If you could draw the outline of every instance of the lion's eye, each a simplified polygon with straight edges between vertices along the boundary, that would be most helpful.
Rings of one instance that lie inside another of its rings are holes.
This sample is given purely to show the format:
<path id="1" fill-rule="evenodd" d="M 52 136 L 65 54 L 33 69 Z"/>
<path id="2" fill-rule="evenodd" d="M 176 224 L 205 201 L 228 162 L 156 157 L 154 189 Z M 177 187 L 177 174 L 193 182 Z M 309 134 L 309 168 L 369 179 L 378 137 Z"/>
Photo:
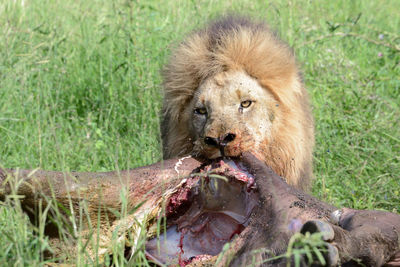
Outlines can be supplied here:
<path id="1" fill-rule="evenodd" d="M 248 108 L 252 103 L 252 101 L 250 100 L 245 100 L 247 101 L 242 101 L 240 105 L 241 107 L 242 108 Z"/>
<path id="2" fill-rule="evenodd" d="M 195 114 L 204 115 L 208 114 L 207 113 L 207 112 L 206 108 L 196 108 L 194 111 Z"/>

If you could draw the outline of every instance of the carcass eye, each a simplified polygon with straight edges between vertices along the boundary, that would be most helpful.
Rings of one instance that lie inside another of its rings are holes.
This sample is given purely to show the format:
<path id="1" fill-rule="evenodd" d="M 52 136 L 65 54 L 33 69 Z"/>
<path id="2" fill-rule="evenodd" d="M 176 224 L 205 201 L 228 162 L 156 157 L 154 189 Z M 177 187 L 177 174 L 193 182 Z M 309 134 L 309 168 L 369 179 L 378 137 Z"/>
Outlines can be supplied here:
<path id="1" fill-rule="evenodd" d="M 207 112 L 206 108 L 196 108 L 195 110 L 194 108 L 194 113 L 200 115 L 206 115 L 207 113 Z"/>
<path id="2" fill-rule="evenodd" d="M 248 108 L 252 103 L 252 101 L 250 100 L 245 100 L 247 101 L 242 101 L 240 105 L 241 107 L 242 108 Z"/>

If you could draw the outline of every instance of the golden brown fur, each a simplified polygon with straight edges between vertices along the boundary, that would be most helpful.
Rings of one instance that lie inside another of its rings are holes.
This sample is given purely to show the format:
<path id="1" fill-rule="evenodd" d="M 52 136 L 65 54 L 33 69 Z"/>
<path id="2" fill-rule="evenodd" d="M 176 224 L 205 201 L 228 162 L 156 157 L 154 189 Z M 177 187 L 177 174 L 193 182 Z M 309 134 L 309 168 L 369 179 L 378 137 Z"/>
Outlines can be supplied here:
<path id="1" fill-rule="evenodd" d="M 253 23 L 243 18 L 228 17 L 213 23 L 206 28 L 189 35 L 174 51 L 164 71 L 164 99 L 162 133 L 164 158 L 193 154 L 199 157 L 217 157 L 220 150 L 205 145 L 204 138 L 210 136 L 221 140 L 229 133 L 234 133 L 237 138 L 226 146 L 225 156 L 237 156 L 239 152 L 250 150 L 258 155 L 289 183 L 303 189 L 307 189 L 312 175 L 312 151 L 314 140 L 313 123 L 308 100 L 308 95 L 304 87 L 292 52 L 266 25 Z M 232 86 L 242 86 L 242 81 L 247 82 L 247 88 L 238 88 L 239 102 L 241 106 L 240 94 L 254 89 L 252 110 L 243 115 L 243 110 L 226 112 L 225 100 L 232 100 Z M 218 108 L 212 93 L 223 94 L 220 103 L 224 110 Z M 206 113 L 203 117 L 196 109 L 196 105 L 202 105 Z M 253 127 L 258 122 L 263 132 L 259 132 Z M 260 93 L 257 89 L 258 85 L 265 91 Z M 200 122 L 192 123 L 201 115 Z M 235 84 L 228 84 L 232 80 Z"/>

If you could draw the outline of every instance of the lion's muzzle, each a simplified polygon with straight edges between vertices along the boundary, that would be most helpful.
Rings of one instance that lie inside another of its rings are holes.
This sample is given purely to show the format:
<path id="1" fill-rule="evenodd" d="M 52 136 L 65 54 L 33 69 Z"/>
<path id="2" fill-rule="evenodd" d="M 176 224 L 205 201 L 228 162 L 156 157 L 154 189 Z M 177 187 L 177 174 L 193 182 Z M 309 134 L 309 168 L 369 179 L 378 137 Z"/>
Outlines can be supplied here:
<path id="1" fill-rule="evenodd" d="M 224 149 L 225 151 L 225 148 L 228 144 L 229 143 L 235 140 L 236 136 L 237 135 L 232 133 L 228 133 L 224 135 L 222 135 L 218 138 L 215 138 L 210 136 L 206 136 L 204 139 L 204 143 L 208 146 L 217 148 L 220 150 L 221 156 L 224 156 L 225 154 Z"/>

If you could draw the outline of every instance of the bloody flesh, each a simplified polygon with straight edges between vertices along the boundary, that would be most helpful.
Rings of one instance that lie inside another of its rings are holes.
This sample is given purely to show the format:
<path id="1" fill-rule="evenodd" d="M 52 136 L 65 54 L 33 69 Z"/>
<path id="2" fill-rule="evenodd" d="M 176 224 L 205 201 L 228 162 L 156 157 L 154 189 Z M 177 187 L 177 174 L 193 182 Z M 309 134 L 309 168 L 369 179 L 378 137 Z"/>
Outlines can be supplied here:
<path id="1" fill-rule="evenodd" d="M 183 183 L 182 187 L 169 198 L 166 206 L 167 228 L 165 232 L 149 240 L 146 245 L 147 254 L 158 262 L 164 264 L 177 264 L 183 266 L 191 262 L 191 260 L 202 256 L 214 256 L 221 252 L 224 245 L 232 239 L 235 235 L 240 234 L 247 225 L 251 212 L 257 204 L 258 197 L 255 188 L 253 177 L 240 168 L 239 164 L 231 160 L 221 161 L 202 167 L 198 173 L 194 173 Z"/>

